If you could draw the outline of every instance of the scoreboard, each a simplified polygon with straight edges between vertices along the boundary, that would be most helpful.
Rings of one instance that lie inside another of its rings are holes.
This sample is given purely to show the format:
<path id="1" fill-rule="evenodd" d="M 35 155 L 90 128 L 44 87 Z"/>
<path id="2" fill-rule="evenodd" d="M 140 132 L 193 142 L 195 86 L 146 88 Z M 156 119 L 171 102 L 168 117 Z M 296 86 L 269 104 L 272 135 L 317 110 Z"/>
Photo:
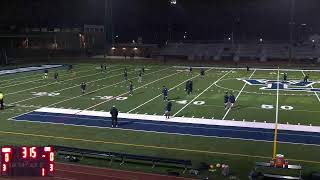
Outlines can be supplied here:
<path id="1" fill-rule="evenodd" d="M 2 176 L 54 176 L 54 160 L 55 156 L 54 154 L 53 147 L 47 146 L 48 147 L 25 146 L 16 147 L 10 146 L 4 146 L 6 147 L 1 147 L 0 166 L 1 167 L 0 171 Z"/>

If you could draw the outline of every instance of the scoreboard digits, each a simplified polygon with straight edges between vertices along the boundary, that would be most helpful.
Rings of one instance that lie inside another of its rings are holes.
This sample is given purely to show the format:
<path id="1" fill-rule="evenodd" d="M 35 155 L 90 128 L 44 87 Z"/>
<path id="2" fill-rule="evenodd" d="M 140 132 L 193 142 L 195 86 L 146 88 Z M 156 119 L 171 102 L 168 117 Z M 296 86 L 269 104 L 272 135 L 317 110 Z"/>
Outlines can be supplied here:
<path id="1" fill-rule="evenodd" d="M 36 147 L 34 146 L 30 147 L 26 146 L 18 147 L 12 147 L 9 146 L 5 147 L 1 147 L 0 166 L 1 164 L 0 175 L 3 176 L 54 176 L 54 154 L 53 147 L 48 146 L 46 147 Z"/>

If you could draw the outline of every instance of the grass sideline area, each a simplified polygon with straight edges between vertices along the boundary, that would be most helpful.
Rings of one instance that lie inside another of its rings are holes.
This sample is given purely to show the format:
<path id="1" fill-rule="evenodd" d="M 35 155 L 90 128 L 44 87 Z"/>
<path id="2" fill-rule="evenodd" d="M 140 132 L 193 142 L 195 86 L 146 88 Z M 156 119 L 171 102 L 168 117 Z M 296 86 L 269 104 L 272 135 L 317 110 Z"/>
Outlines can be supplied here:
<path id="1" fill-rule="evenodd" d="M 173 102 L 173 114 L 178 117 L 190 117 L 210 119 L 222 119 L 240 121 L 275 123 L 314 126 L 319 126 L 320 102 L 317 92 L 295 91 L 279 91 L 277 100 L 277 90 L 262 90 L 260 86 L 249 85 L 242 79 L 258 79 L 277 80 L 278 76 L 282 78 L 283 73 L 287 73 L 289 80 L 302 81 L 304 74 L 310 74 L 310 80 L 314 82 L 311 88 L 320 88 L 320 76 L 318 71 L 296 70 L 266 70 L 224 69 L 206 68 L 206 74 L 204 78 L 199 76 L 199 69 L 194 68 L 191 76 L 186 68 L 149 64 L 144 66 L 146 71 L 142 83 L 138 82 L 137 75 L 143 64 L 107 64 L 108 70 L 101 72 L 99 63 L 95 64 L 75 64 L 73 73 L 67 72 L 66 68 L 58 68 L 59 80 L 55 81 L 52 76 L 56 70 L 49 70 L 49 79 L 42 79 L 43 71 L 28 72 L 11 75 L 0 76 L 0 89 L 5 95 L 5 103 L 10 106 L 5 111 L 0 111 L 1 126 L 0 131 L 1 136 L 0 145 L 12 144 L 21 145 L 41 145 L 54 144 L 109 151 L 114 151 L 193 160 L 195 168 L 203 161 L 209 164 L 224 163 L 230 166 L 232 174 L 245 180 L 256 161 L 270 161 L 272 154 L 273 142 L 239 140 L 235 139 L 178 135 L 159 133 L 128 131 L 108 129 L 23 122 L 18 122 L 7 119 L 44 107 L 51 107 L 77 109 L 87 109 L 97 111 L 109 111 L 112 105 L 116 105 L 121 112 L 129 112 L 135 114 L 152 114 L 163 115 L 166 102 L 162 100 L 161 92 L 164 85 L 170 89 L 169 97 Z M 284 154 L 291 164 L 301 164 L 304 168 L 304 176 L 320 169 L 319 145 L 314 145 L 278 143 L 278 152 Z M 237 107 L 229 111 L 224 109 L 223 96 L 226 91 L 233 92 L 237 99 Z M 128 78 L 132 80 L 136 90 L 132 97 L 127 96 L 128 84 L 123 77 L 123 71 L 126 66 L 128 70 Z M 186 80 L 193 78 L 194 90 L 191 95 L 187 95 L 184 90 Z M 87 94 L 81 95 L 80 86 L 82 82 L 87 82 Z M 106 101 L 109 96 L 115 97 L 121 95 L 128 99 Z M 279 105 L 278 118 L 275 107 Z M 165 173 L 161 169 L 160 173 Z"/>

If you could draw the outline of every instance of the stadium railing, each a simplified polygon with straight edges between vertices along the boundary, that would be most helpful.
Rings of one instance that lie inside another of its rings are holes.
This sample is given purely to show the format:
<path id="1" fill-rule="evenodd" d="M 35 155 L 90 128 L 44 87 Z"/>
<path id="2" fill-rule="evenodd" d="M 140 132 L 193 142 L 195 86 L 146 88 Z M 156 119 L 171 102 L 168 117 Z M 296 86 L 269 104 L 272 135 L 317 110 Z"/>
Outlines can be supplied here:
<path id="1" fill-rule="evenodd" d="M 191 168 L 192 164 L 191 160 L 186 160 L 167 158 L 151 156 L 138 155 L 122 153 L 111 152 L 99 151 L 87 149 L 76 148 L 72 147 L 60 146 L 53 146 L 58 155 L 71 156 L 77 156 L 82 158 L 87 157 L 89 158 L 106 159 L 110 160 L 110 165 L 115 161 L 121 161 L 120 165 L 124 164 L 127 160 L 130 160 L 148 162 L 152 163 L 152 168 L 154 168 L 157 164 L 160 165 L 160 164 L 165 165 L 174 165 L 180 167 L 182 166 L 184 169 L 184 173 L 190 166 Z"/>

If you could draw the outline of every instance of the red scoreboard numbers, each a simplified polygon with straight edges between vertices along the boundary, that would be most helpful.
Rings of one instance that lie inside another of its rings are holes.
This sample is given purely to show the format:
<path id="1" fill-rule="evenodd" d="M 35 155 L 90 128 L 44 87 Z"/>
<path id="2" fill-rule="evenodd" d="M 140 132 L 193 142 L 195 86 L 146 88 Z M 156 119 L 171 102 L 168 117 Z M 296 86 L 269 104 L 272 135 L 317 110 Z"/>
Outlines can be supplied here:
<path id="1" fill-rule="evenodd" d="M 31 147 L 23 146 L 21 147 L 2 147 L 1 150 L 0 162 L 1 164 L 1 176 L 53 176 L 54 172 L 54 153 L 53 148 L 48 146 L 46 147 L 37 147 L 33 146 Z"/>

